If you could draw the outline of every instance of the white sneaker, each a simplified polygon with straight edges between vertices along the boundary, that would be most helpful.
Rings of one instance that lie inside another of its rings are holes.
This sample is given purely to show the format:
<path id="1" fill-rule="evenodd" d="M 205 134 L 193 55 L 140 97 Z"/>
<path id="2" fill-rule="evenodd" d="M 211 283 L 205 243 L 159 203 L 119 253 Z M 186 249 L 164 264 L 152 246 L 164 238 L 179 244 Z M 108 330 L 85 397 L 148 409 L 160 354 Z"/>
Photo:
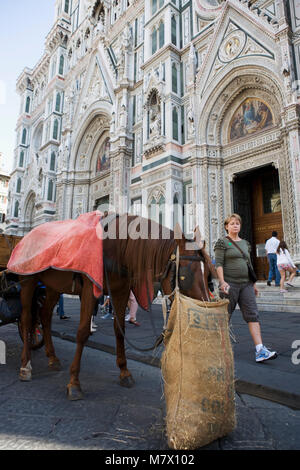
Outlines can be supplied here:
<path id="1" fill-rule="evenodd" d="M 273 351 L 269 351 L 265 346 L 262 346 L 260 350 L 257 352 L 256 353 L 256 362 L 263 362 L 272 359 L 276 359 L 277 355 L 277 352 Z"/>
<path id="2" fill-rule="evenodd" d="M 125 321 L 128 322 L 130 319 L 130 314 L 127 314 L 125 317 Z"/>
<path id="3" fill-rule="evenodd" d="M 286 286 L 291 287 L 295 287 L 292 283 L 288 282 L 286 282 Z"/>
<path id="4" fill-rule="evenodd" d="M 92 317 L 90 327 L 90 332 L 96 332 L 97 330 L 97 326 L 94 322 Z"/>

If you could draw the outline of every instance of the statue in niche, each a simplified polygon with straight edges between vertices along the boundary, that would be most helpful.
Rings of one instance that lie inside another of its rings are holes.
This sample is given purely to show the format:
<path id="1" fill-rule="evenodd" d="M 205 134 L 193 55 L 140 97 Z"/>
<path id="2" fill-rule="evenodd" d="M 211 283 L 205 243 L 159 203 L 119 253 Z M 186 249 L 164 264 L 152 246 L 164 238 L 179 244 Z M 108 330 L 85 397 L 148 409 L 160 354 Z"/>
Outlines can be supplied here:
<path id="1" fill-rule="evenodd" d="M 58 149 L 57 155 L 58 159 L 57 162 L 58 160 L 58 171 L 61 171 L 62 169 L 62 159 L 63 149 L 63 145 L 62 142 Z"/>
<path id="2" fill-rule="evenodd" d="M 64 147 L 63 153 L 62 156 L 61 168 L 62 170 L 66 170 L 68 165 L 69 157 L 70 153 L 68 144 L 67 143 Z"/>
<path id="3" fill-rule="evenodd" d="M 128 112 L 127 99 L 126 95 L 123 95 L 120 105 L 119 118 L 119 125 L 122 130 L 126 129 L 127 124 L 128 120 Z"/>
<path id="4" fill-rule="evenodd" d="M 104 9 L 103 2 L 98 1 L 94 5 L 94 6 L 90 5 L 88 8 L 88 15 L 91 19 L 91 23 L 96 26 L 96 33 L 103 32 L 104 32 L 105 20 L 105 14 Z"/>
<path id="5" fill-rule="evenodd" d="M 122 10 L 121 12 L 121 0 L 114 0 L 114 5 L 117 17 L 118 18 L 121 14 Z"/>
<path id="6" fill-rule="evenodd" d="M 116 130 L 116 116 L 115 109 L 113 109 L 110 124 L 111 133 L 114 134 Z"/>
<path id="7" fill-rule="evenodd" d="M 149 131 L 150 139 L 152 139 L 161 135 L 161 109 L 157 92 L 153 91 L 149 100 Z"/>
<path id="8" fill-rule="evenodd" d="M 164 63 L 163 65 L 161 61 L 159 67 L 159 82 L 163 82 L 165 80 L 164 75 L 165 74 L 164 69 Z"/>
<path id="9" fill-rule="evenodd" d="M 195 48 L 193 44 L 191 43 L 190 47 L 188 60 L 187 63 L 186 72 L 187 84 L 190 84 L 194 82 L 196 71 L 197 64 L 197 60 Z"/>
<path id="10" fill-rule="evenodd" d="M 122 43 L 123 43 L 126 49 L 128 49 L 132 43 L 132 30 L 130 27 L 130 23 L 127 23 L 127 24 L 124 30 L 123 35 Z"/>
<path id="11" fill-rule="evenodd" d="M 123 78 L 125 70 L 125 50 L 124 46 L 120 46 L 119 50 L 117 54 L 117 63 L 118 79 L 120 80 Z"/>
<path id="12" fill-rule="evenodd" d="M 77 204 L 77 205 L 75 213 L 76 218 L 80 216 L 83 212 L 83 205 L 82 201 L 79 201 Z"/>
<path id="13" fill-rule="evenodd" d="M 86 161 L 86 155 L 80 155 L 79 160 L 79 165 L 80 169 L 84 169 Z"/>
<path id="14" fill-rule="evenodd" d="M 71 121 L 71 99 L 72 99 L 69 93 L 67 91 L 66 93 L 64 106 L 63 115 L 66 127 L 68 127 L 70 125 Z"/>
<path id="15" fill-rule="evenodd" d="M 96 29 L 96 34 L 100 33 L 104 34 L 105 28 L 105 22 L 104 11 L 102 10 L 99 15 L 97 24 Z"/>
<path id="16" fill-rule="evenodd" d="M 188 129 L 188 138 L 190 138 L 194 137 L 195 133 L 195 123 L 193 106 L 191 102 L 190 103 L 187 111 Z"/>
<path id="17" fill-rule="evenodd" d="M 67 170 L 69 161 L 70 153 L 70 145 L 71 147 L 70 140 L 70 135 L 69 135 L 64 138 L 63 139 L 58 150 L 58 169 L 59 171 L 63 171 Z"/>
<path id="18" fill-rule="evenodd" d="M 43 173 L 42 168 L 40 168 L 38 176 L 38 181 L 37 194 L 37 198 L 40 199 L 42 198 L 42 191 L 43 177 Z"/>

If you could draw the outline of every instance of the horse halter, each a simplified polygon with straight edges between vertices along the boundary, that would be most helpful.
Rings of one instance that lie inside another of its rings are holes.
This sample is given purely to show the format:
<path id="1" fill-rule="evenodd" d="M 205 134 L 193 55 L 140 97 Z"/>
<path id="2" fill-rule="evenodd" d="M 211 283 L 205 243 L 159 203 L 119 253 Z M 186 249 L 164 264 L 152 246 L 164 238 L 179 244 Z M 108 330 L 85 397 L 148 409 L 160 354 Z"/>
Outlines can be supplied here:
<path id="1" fill-rule="evenodd" d="M 179 260 L 187 260 L 191 262 L 186 266 L 178 266 L 178 281 L 179 289 L 184 291 L 188 290 L 192 287 L 194 280 L 194 274 L 190 268 L 191 264 L 194 262 L 205 262 L 203 255 L 179 255 Z M 160 280 L 160 284 L 166 279 L 170 270 L 172 275 L 170 281 L 172 292 L 175 288 L 176 284 L 176 252 L 173 252 L 170 257 L 164 272 Z"/>

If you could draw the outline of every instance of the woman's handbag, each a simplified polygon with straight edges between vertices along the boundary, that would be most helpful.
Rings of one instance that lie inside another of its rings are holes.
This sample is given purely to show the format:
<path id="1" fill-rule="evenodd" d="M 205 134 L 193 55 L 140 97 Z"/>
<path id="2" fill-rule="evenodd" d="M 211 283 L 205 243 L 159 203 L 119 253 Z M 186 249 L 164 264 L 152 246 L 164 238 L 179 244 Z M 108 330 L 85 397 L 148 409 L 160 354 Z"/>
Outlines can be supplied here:
<path id="1" fill-rule="evenodd" d="M 249 278 L 251 282 L 256 283 L 257 281 L 257 277 L 253 268 L 251 264 L 250 260 L 236 243 L 228 236 L 226 238 L 240 251 L 247 264 L 248 270 Z"/>

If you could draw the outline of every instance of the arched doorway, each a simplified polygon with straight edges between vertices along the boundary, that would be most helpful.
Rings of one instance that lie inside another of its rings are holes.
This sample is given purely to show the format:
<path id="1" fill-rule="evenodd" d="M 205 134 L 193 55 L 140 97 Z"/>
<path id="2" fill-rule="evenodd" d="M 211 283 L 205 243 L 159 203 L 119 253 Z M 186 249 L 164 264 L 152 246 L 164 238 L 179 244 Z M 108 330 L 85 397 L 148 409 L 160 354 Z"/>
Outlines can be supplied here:
<path id="1" fill-rule="evenodd" d="M 97 201 L 103 197 L 109 195 L 111 189 L 109 184 L 110 174 L 110 151 L 109 128 L 109 121 L 106 115 L 99 114 L 92 117 L 89 123 L 81 133 L 78 139 L 78 144 L 75 146 L 74 159 L 71 163 L 75 168 L 75 180 L 73 198 L 71 210 L 71 217 L 73 218 L 85 212 L 91 211 L 98 205 Z"/>
<path id="2" fill-rule="evenodd" d="M 243 217 L 243 236 L 251 242 L 255 266 L 260 279 L 265 279 L 267 272 L 267 258 L 263 256 L 265 239 L 269 237 L 274 229 L 289 243 L 289 230 L 293 223 L 291 215 L 290 202 L 293 192 L 290 174 L 290 159 L 288 142 L 282 130 L 282 110 L 284 106 L 284 98 L 277 76 L 266 68 L 253 65 L 253 67 L 236 68 L 224 76 L 219 86 L 215 83 L 214 89 L 207 89 L 206 96 L 200 103 L 199 110 L 206 119 L 199 120 L 198 136 L 200 149 L 201 143 L 206 143 L 206 148 L 202 147 L 202 153 L 208 158 L 203 163 L 198 185 L 207 188 L 208 192 L 202 191 L 202 198 L 204 203 L 205 219 L 209 222 L 206 237 L 210 239 L 210 247 L 211 253 L 218 237 L 224 236 L 223 222 L 225 217 L 235 211 Z"/>
<path id="3" fill-rule="evenodd" d="M 27 200 L 26 204 L 25 202 L 24 221 L 24 233 L 26 233 L 30 231 L 34 226 L 36 215 L 36 195 L 33 191 L 28 195 Z"/>
<path id="4" fill-rule="evenodd" d="M 281 196 L 278 170 L 271 165 L 266 166 L 240 174 L 236 175 L 232 184 L 233 211 L 241 216 L 243 221 L 241 233 L 242 238 L 246 239 L 251 243 L 254 266 L 259 279 L 267 279 L 268 275 L 268 263 L 264 248 L 266 240 L 270 238 L 273 230 L 277 230 L 279 239 L 283 239 L 283 229 L 281 203 Z"/>

